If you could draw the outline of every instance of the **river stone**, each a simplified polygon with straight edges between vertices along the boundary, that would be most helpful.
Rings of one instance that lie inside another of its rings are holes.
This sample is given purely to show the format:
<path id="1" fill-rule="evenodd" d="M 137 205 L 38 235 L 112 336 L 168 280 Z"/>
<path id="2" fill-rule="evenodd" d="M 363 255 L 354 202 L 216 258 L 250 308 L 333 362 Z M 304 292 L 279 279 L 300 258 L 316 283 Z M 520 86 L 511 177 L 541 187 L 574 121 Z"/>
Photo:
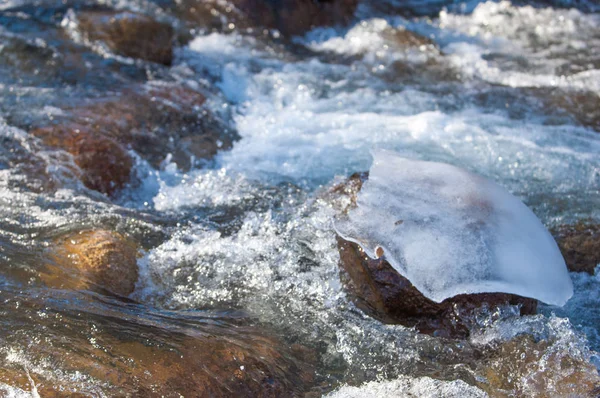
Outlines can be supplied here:
<path id="1" fill-rule="evenodd" d="M 42 274 L 42 280 L 48 285 L 58 288 L 66 288 L 82 290 L 98 286 L 115 294 L 125 296 L 133 292 L 138 276 L 137 258 L 138 254 L 138 247 L 134 242 L 117 232 L 100 229 L 77 232 L 57 239 L 53 244 L 50 255 L 53 264 L 49 265 L 47 272 Z"/>
<path id="2" fill-rule="evenodd" d="M 137 324 L 132 320 L 119 319 L 110 323 L 99 321 L 102 326 L 91 338 L 83 333 L 74 334 L 69 328 L 64 330 L 55 324 L 46 326 L 55 333 L 49 333 L 43 344 L 36 344 L 28 350 L 27 355 L 52 364 L 52 373 L 40 367 L 26 370 L 16 364 L 0 361 L 0 382 L 30 392 L 34 383 L 39 394 L 44 397 L 85 396 L 179 397 L 299 397 L 309 389 L 314 379 L 314 365 L 301 352 L 306 348 L 290 347 L 264 329 L 242 324 L 215 324 L 210 321 L 175 332 L 161 327 Z"/>
<path id="3" fill-rule="evenodd" d="M 173 57 L 173 42 L 174 32 L 171 26 L 157 21 L 145 15 L 127 11 L 83 11 L 77 14 L 78 27 L 83 37 L 90 42 L 102 42 L 112 51 L 120 55 L 133 58 L 137 58 L 166 65 L 171 65 Z"/>
<path id="4" fill-rule="evenodd" d="M 569 225 L 561 225 L 555 228 L 552 232 L 562 253 L 568 268 L 572 272 L 586 272 L 593 275 L 596 267 L 600 264 L 600 225 L 589 222 L 582 221 L 575 224 Z"/>
<path id="5" fill-rule="evenodd" d="M 400 324 L 416 328 L 423 333 L 449 337 L 466 337 L 469 333 L 469 326 L 473 324 L 476 313 L 486 307 L 491 308 L 504 305 L 519 305 L 521 315 L 534 314 L 537 308 L 537 300 L 504 293 L 487 293 L 458 295 L 437 303 L 427 298 L 412 285 L 409 280 L 398 273 L 385 258 L 385 253 L 377 253 L 380 257 L 375 259 L 369 257 L 358 244 L 346 240 L 338 236 L 337 241 L 340 258 L 340 277 L 350 297 L 359 308 L 369 315 L 385 323 Z M 362 184 L 368 177 L 368 173 L 358 173 L 351 176 L 348 181 L 333 188 L 331 192 L 348 196 L 347 206 L 340 209 L 344 213 L 356 205 L 356 195 L 360 190 Z"/>
<path id="6" fill-rule="evenodd" d="M 30 134 L 40 137 L 46 145 L 64 150 L 72 154 L 76 163 L 83 171 L 82 181 L 89 188 L 112 196 L 130 181 L 133 161 L 127 150 L 132 149 L 142 158 L 155 167 L 160 167 L 168 156 L 179 168 L 186 170 L 211 158 L 220 150 L 229 149 L 237 135 L 229 130 L 221 120 L 216 117 L 206 108 L 204 95 L 196 90 L 174 83 L 156 84 L 129 87 L 100 98 L 84 100 L 81 104 L 60 106 L 61 112 L 50 121 L 30 129 Z"/>
<path id="7" fill-rule="evenodd" d="M 508 341 L 498 344 L 492 352 L 488 353 L 477 371 L 483 375 L 485 379 L 479 378 L 477 385 L 494 397 L 501 391 L 505 394 L 500 396 L 539 397 L 548 397 L 548 392 L 552 392 L 551 396 L 560 397 L 598 397 L 600 392 L 600 377 L 596 368 L 592 362 L 587 362 L 578 357 L 578 352 L 573 353 L 564 347 L 552 347 L 550 343 L 544 339 L 537 341 L 530 335 L 522 334 Z"/>
<path id="8" fill-rule="evenodd" d="M 211 0 L 207 1 L 189 0 L 182 0 L 166 7 L 177 13 L 179 17 L 203 29 L 244 29 L 260 27 L 268 29 L 276 29 L 286 36 L 304 34 L 314 27 L 335 25 L 348 23 L 353 17 L 358 0 L 231 0 L 227 2 Z"/>
<path id="9" fill-rule="evenodd" d="M 30 134 L 42 139 L 44 144 L 54 148 L 59 148 L 73 155 L 74 162 L 82 171 L 81 179 L 84 185 L 90 189 L 109 195 L 122 188 L 129 181 L 133 162 L 125 147 L 108 137 L 96 134 L 90 125 L 73 124 L 42 127 L 31 130 Z"/>

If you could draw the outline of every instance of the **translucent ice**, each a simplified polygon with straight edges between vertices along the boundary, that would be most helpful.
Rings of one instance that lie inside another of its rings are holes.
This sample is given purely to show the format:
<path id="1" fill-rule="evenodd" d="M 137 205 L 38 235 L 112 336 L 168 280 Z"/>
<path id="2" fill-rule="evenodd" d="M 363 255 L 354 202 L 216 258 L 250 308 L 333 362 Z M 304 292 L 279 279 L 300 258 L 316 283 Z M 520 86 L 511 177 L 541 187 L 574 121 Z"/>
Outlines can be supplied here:
<path id="1" fill-rule="evenodd" d="M 562 256 L 554 240 L 536 216 L 518 199 L 497 184 L 467 171 L 447 164 L 412 160 L 401 157 L 394 152 L 380 150 L 373 153 L 374 159 L 369 178 L 358 195 L 357 207 L 350 211 L 347 218 L 338 222 L 335 227 L 343 237 L 361 245 L 368 255 L 374 258 L 382 250 L 390 264 L 401 274 L 410 280 L 424 295 L 437 302 L 456 295 L 489 292 L 503 292 L 534 298 L 553 305 L 563 305 L 572 295 L 573 287 Z"/>

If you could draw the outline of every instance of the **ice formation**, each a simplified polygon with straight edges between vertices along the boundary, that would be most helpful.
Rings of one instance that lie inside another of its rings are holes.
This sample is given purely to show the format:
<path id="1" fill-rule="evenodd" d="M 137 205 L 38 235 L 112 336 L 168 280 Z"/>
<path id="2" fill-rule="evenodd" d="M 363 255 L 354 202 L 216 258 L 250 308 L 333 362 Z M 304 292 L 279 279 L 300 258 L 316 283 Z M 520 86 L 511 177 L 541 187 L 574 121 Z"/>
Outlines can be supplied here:
<path id="1" fill-rule="evenodd" d="M 554 240 L 539 220 L 521 201 L 497 184 L 465 170 L 447 164 L 406 159 L 391 151 L 378 150 L 373 152 L 374 160 L 368 180 L 358 194 L 357 207 L 351 210 L 347 217 L 336 224 L 337 232 L 346 239 L 359 243 L 372 259 L 381 248 L 386 258 L 397 271 L 411 281 L 424 295 L 437 302 L 456 295 L 489 292 L 503 292 L 534 298 L 552 305 L 564 305 L 573 293 L 573 287 L 563 258 Z"/>

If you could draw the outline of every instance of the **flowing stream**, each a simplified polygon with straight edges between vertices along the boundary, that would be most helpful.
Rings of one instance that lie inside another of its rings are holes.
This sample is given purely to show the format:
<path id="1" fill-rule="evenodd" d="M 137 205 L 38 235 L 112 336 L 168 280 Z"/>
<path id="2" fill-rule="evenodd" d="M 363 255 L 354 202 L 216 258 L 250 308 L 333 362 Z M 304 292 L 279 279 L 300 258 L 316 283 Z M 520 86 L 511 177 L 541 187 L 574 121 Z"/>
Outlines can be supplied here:
<path id="1" fill-rule="evenodd" d="M 562 308 L 540 304 L 537 315 L 518 317 L 512 307 L 483 314 L 467 340 L 456 340 L 420 334 L 412 328 L 384 324 L 363 314 L 346 295 L 339 278 L 338 255 L 333 224 L 337 211 L 326 192 L 353 173 L 370 169 L 372 149 L 391 149 L 409 158 L 444 162 L 471 170 L 499 183 L 526 203 L 548 228 L 584 220 L 600 222 L 600 15 L 594 2 L 530 5 L 505 1 L 469 2 L 444 8 L 440 1 L 407 2 L 429 16 L 409 16 L 398 1 L 360 1 L 349 25 L 317 28 L 286 39 L 276 30 L 238 28 L 232 24 L 226 30 L 197 28 L 175 51 L 171 67 L 139 62 L 90 46 L 72 33 L 77 2 L 3 0 L 0 9 L 0 395 L 37 397 L 39 385 L 60 385 L 61 393 L 89 396 L 135 395 L 138 387 L 76 368 L 78 363 L 93 361 L 101 366 L 126 368 L 128 350 L 110 351 L 115 341 L 137 341 L 151 346 L 169 345 L 173 335 L 221 334 L 234 341 L 252 342 L 257 330 L 268 330 L 288 346 L 300 345 L 313 352 L 314 380 L 299 394 L 361 396 L 353 387 L 368 383 L 371 396 L 403 396 L 542 396 L 571 381 L 576 396 L 585 396 L 577 383 L 598 378 L 600 339 L 600 274 L 571 273 L 576 295 Z M 154 164 L 132 150 L 134 180 L 109 198 L 83 186 L 69 153 L 43 145 L 27 128 L 43 120 L 58 118 L 81 101 L 119 90 L 122 85 L 179 82 L 207 91 L 207 107 L 237 136 L 230 149 L 220 149 L 215 157 L 186 170 L 174 161 L 167 148 L 153 148 L 163 160 Z M 140 245 L 139 274 L 134 291 L 127 299 L 98 291 L 49 288 L 40 276 L 56 238 L 73 230 L 102 227 L 128 235 Z M 169 11 L 161 1 L 116 0 L 98 2 L 113 9 L 137 11 L 178 26 L 181 15 Z M 13 383 L 9 372 L 21 372 L 21 383 Z"/>

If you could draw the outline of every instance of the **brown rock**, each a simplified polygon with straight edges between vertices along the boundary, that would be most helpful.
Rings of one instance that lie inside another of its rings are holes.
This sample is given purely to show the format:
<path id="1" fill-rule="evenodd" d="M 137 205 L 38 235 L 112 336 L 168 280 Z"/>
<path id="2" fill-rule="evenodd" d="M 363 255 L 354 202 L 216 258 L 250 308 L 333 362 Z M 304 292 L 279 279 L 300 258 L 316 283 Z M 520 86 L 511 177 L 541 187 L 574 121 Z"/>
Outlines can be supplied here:
<path id="1" fill-rule="evenodd" d="M 193 166 L 192 159 L 209 159 L 220 150 L 230 148 L 236 136 L 232 133 L 204 107 L 205 97 L 199 92 L 177 84 L 156 84 L 128 88 L 119 93 L 92 100 L 78 106 L 62 107 L 63 115 L 55 118 L 51 124 L 34 127 L 30 133 L 41 138 L 46 145 L 65 150 L 73 155 L 76 163 L 83 171 L 83 181 L 87 187 L 109 195 L 124 187 L 129 181 L 133 162 L 126 149 L 132 149 L 157 168 L 170 152 L 180 168 L 187 169 Z"/>
<path id="2" fill-rule="evenodd" d="M 600 225 L 595 224 L 583 221 L 572 225 L 560 225 L 551 232 L 555 238 L 562 253 L 568 268 L 572 272 L 586 272 L 593 275 L 596 267 L 600 262 Z"/>
<path id="3" fill-rule="evenodd" d="M 295 35 L 302 34 L 315 27 L 324 26 L 331 26 L 339 24 L 346 24 L 353 16 L 357 4 L 357 0 L 322 0 L 318 1 L 308 0 L 283 0 L 276 3 L 275 11 L 276 27 L 286 35 Z"/>
<path id="4" fill-rule="evenodd" d="M 295 351 L 263 329 L 225 321 L 216 322 L 208 317 L 202 324 L 179 327 L 175 324 L 165 328 L 164 320 L 154 319 L 151 324 L 133 322 L 131 318 L 113 320 L 93 318 L 100 330 L 89 336 L 89 329 L 73 322 L 73 315 L 65 314 L 59 323 L 41 320 L 48 332 L 42 344 L 34 344 L 26 353 L 28 359 L 42 364 L 28 371 L 17 364 L 0 361 L 0 382 L 29 391 L 33 388 L 28 372 L 41 397 L 87 396 L 186 397 L 286 397 L 301 396 L 310 387 L 314 377 L 313 365 L 298 357 Z M 51 364 L 51 369 L 44 369 L 45 364 Z M 185 318 L 178 320 L 183 325 Z"/>
<path id="5" fill-rule="evenodd" d="M 588 127 L 600 133 L 600 95 L 592 91 L 567 91 L 560 89 L 538 89 L 533 91 L 536 96 L 543 102 L 545 111 L 554 116 L 558 116 L 563 115 L 571 118 L 584 127 Z"/>
<path id="6" fill-rule="evenodd" d="M 73 155 L 75 163 L 82 171 L 82 181 L 86 187 L 110 195 L 122 188 L 129 181 L 133 162 L 131 158 L 124 147 L 108 137 L 96 134 L 87 125 L 70 124 L 72 125 L 60 125 L 37 128 L 30 131 L 31 134 L 42 139 L 45 144 L 52 147 L 62 149 Z"/>
<path id="7" fill-rule="evenodd" d="M 194 23 L 202 28 L 223 28 L 218 20 L 226 21 L 225 29 L 230 25 L 240 29 L 259 27 L 278 30 L 285 35 L 296 35 L 305 33 L 313 27 L 334 25 L 347 23 L 353 16 L 358 0 L 230 0 L 228 5 L 217 1 L 181 0 L 178 4 L 177 11 L 183 19 Z"/>
<path id="8" fill-rule="evenodd" d="M 77 14 L 78 27 L 85 39 L 90 42 L 102 42 L 112 51 L 120 55 L 149 61 L 166 65 L 171 65 L 173 56 L 173 28 L 169 25 L 161 23 L 145 15 L 126 11 L 122 12 L 112 11 L 85 11 Z"/>
<path id="9" fill-rule="evenodd" d="M 386 323 L 397 323 L 407 326 L 415 326 L 420 332 L 453 337 L 463 337 L 468 335 L 468 326 L 473 323 L 475 313 L 483 307 L 494 307 L 504 305 L 520 305 L 522 315 L 535 313 L 537 306 L 536 300 L 505 293 L 490 293 L 459 295 L 438 303 L 427 298 L 412 285 L 409 280 L 401 275 L 386 261 L 384 253 L 377 259 L 369 258 L 359 245 L 348 241 L 338 236 L 337 240 L 340 257 L 340 277 L 351 298 L 359 308 L 369 315 Z M 357 173 L 350 177 L 348 183 L 335 186 L 331 192 L 347 196 L 350 200 L 348 206 L 341 209 L 344 213 L 356 205 L 356 195 L 368 177 L 367 173 Z"/>
<path id="10" fill-rule="evenodd" d="M 590 362 L 583 360 L 569 350 L 559 346 L 552 346 L 547 340 L 535 341 L 531 335 L 519 335 L 511 340 L 500 344 L 483 363 L 479 370 L 486 379 L 478 382 L 478 386 L 493 396 L 510 396 L 547 397 L 550 391 L 552 396 L 561 397 L 596 397 L 600 383 L 600 377 L 594 365 Z M 504 391 L 503 395 L 498 394 Z"/>
<path id="11" fill-rule="evenodd" d="M 412 285 L 409 280 L 401 275 L 385 260 L 385 256 L 375 259 L 370 259 L 358 245 L 338 237 L 338 247 L 340 254 L 340 276 L 350 296 L 358 307 L 371 316 L 385 323 L 396 323 L 417 328 L 420 332 L 452 337 L 463 337 L 468 335 L 468 326 L 472 323 L 475 312 L 485 306 L 492 308 L 503 305 L 521 305 L 521 315 L 536 313 L 537 304 L 536 300 L 505 293 L 488 293 L 459 295 L 437 303 L 427 298 Z"/>
<path id="12" fill-rule="evenodd" d="M 57 288 L 64 288 L 81 290 L 99 286 L 113 293 L 124 296 L 128 295 L 133 292 L 138 276 L 137 258 L 138 250 L 136 244 L 117 232 L 101 230 L 86 230 L 57 239 L 53 244 L 50 255 L 53 264 L 49 264 L 41 275 L 42 280 L 48 285 Z"/>

